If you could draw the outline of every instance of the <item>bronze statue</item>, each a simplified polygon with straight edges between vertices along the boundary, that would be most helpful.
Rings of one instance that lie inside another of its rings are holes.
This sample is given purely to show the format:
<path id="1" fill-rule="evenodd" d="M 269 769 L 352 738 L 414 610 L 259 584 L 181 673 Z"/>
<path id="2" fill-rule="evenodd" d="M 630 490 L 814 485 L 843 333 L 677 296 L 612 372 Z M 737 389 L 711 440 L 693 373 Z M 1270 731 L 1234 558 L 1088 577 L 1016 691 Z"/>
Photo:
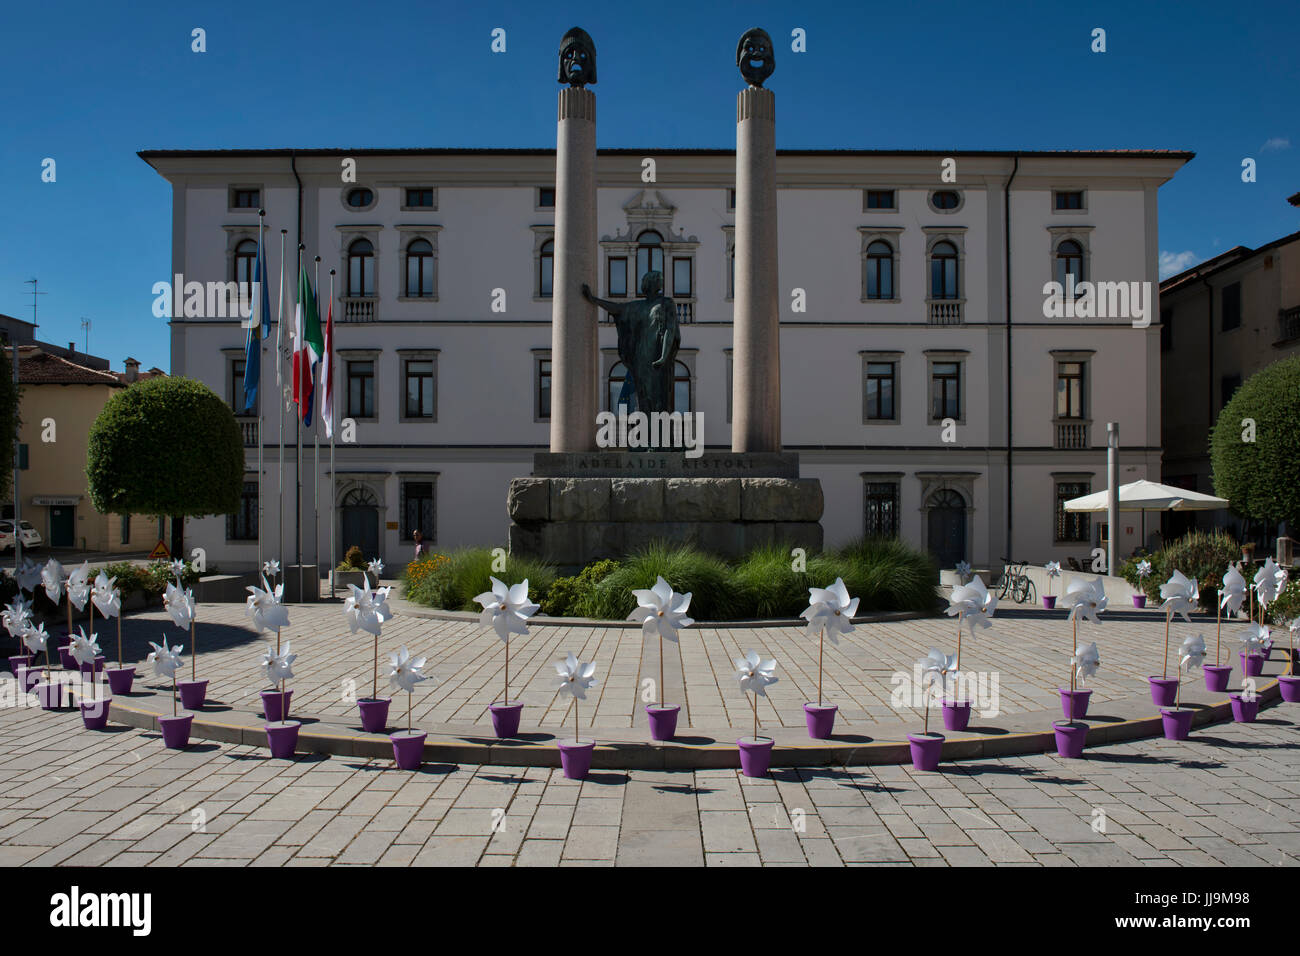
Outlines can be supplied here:
<path id="1" fill-rule="evenodd" d="M 774 47 L 770 35 L 762 28 L 752 28 L 744 33 L 740 39 L 737 49 L 737 64 L 743 77 L 751 87 L 762 87 L 763 83 L 774 72 Z"/>
<path id="2" fill-rule="evenodd" d="M 663 294 L 663 275 L 657 271 L 648 271 L 641 280 L 642 298 L 626 302 L 616 302 L 595 297 L 586 283 L 581 287 L 584 298 L 608 312 L 617 329 L 618 354 L 628 372 L 617 404 L 627 404 L 629 412 L 671 412 L 674 398 L 675 358 L 682 342 L 675 303 Z"/>
<path id="3" fill-rule="evenodd" d="M 559 52 L 559 67 L 558 82 L 567 83 L 572 87 L 582 88 L 597 81 L 595 41 L 582 29 L 574 26 L 563 37 Z"/>

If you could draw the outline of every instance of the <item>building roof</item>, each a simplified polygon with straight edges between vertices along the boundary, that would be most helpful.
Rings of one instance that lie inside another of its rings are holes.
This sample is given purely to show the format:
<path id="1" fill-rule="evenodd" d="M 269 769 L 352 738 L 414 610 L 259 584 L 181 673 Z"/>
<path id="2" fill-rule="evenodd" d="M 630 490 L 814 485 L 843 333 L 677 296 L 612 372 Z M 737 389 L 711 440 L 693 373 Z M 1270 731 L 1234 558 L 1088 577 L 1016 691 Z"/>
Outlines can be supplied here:
<path id="1" fill-rule="evenodd" d="M 1288 201 L 1291 205 L 1300 207 L 1300 191 L 1288 197 Z"/>
<path id="2" fill-rule="evenodd" d="M 1160 284 L 1160 294 L 1167 294 L 1247 259 L 1261 254 L 1280 246 L 1300 239 L 1300 230 L 1270 242 L 1255 249 L 1240 245 L 1164 280 Z"/>
<path id="3" fill-rule="evenodd" d="M 19 346 L 19 385 L 53 384 L 64 385 L 106 385 L 112 387 L 124 387 L 125 383 L 114 373 L 86 367 L 45 351 L 35 346 Z"/>
<path id="4" fill-rule="evenodd" d="M 166 377 L 167 373 L 156 367 L 154 367 L 146 372 L 142 371 L 136 371 L 134 382 L 140 382 L 159 377 Z M 114 372 L 112 373 L 122 384 L 133 384 L 133 382 L 128 376 L 126 372 Z"/>

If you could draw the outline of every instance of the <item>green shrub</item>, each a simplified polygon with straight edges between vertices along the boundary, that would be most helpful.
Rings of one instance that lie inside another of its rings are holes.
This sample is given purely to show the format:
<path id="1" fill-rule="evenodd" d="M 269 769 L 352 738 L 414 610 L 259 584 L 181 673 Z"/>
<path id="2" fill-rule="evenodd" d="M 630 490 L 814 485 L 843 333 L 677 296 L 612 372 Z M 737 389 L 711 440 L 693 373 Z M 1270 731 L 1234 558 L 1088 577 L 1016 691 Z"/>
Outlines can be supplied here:
<path id="1" fill-rule="evenodd" d="M 859 612 L 895 611 L 932 612 L 940 602 L 936 589 L 939 578 L 939 569 L 933 557 L 927 553 L 913 548 L 898 538 L 860 538 L 835 551 L 809 560 L 809 574 L 826 584 L 838 577 L 843 579 L 850 594 L 860 598 Z"/>
<path id="2" fill-rule="evenodd" d="M 1254 374 L 1241 385 L 1222 409 L 1211 433 L 1210 448 L 1215 494 L 1229 500 L 1231 509 L 1238 514 L 1267 521 L 1286 521 L 1289 526 L 1300 525 L 1300 432 L 1294 421 L 1296 408 L 1300 405 L 1300 355 L 1276 362 Z M 1255 424 L 1254 441 L 1243 441 L 1243 419 L 1252 419 Z"/>
<path id="3" fill-rule="evenodd" d="M 1146 580 L 1145 590 L 1149 598 L 1159 603 L 1159 587 L 1172 576 L 1174 570 L 1181 571 L 1184 575 L 1197 581 L 1200 594 L 1200 607 L 1212 609 L 1216 606 L 1223 576 L 1230 564 L 1241 561 L 1241 546 L 1225 529 L 1213 529 L 1209 531 L 1194 529 L 1151 556 L 1152 576 Z"/>
<path id="4" fill-rule="evenodd" d="M 541 604 L 556 578 L 555 566 L 530 558 L 508 556 L 504 572 L 494 572 L 492 550 L 485 548 L 463 548 L 452 552 L 439 562 L 436 568 L 405 589 L 405 596 L 414 602 L 449 610 L 480 611 L 482 607 L 474 601 L 474 597 L 491 589 L 490 577 L 495 576 L 509 585 L 528 579 L 530 601 Z M 413 579 L 408 567 L 403 576 L 404 586 Z"/>
<path id="5" fill-rule="evenodd" d="M 619 562 L 605 558 L 587 566 L 577 576 L 557 578 L 551 586 L 541 607 L 541 613 L 550 616 L 588 617 L 593 616 L 592 598 L 596 587 L 602 580 L 619 568 Z"/>
<path id="6" fill-rule="evenodd" d="M 344 560 L 340 566 L 340 570 L 366 570 L 368 565 L 363 552 L 359 546 L 354 545 L 348 548 L 345 553 Z"/>
<path id="7" fill-rule="evenodd" d="M 743 616 L 761 619 L 796 617 L 808 604 L 809 589 L 813 582 L 808 572 L 793 570 L 792 548 L 781 545 L 769 545 L 755 549 L 744 556 L 732 571 L 732 580 L 740 606 L 744 609 Z M 818 559 L 814 558 L 811 563 L 816 565 Z"/>
<path id="8" fill-rule="evenodd" d="M 629 557 L 625 563 L 596 586 L 590 598 L 591 616 L 611 620 L 625 620 L 637 605 L 632 590 L 653 588 L 658 576 L 662 576 L 678 593 L 691 592 L 693 596 L 688 614 L 695 620 L 729 620 L 740 616 L 742 607 L 732 586 L 730 568 L 724 561 L 690 546 L 656 542 Z"/>
<path id="9" fill-rule="evenodd" d="M 1289 580 L 1281 595 L 1268 608 L 1266 614 L 1266 623 L 1275 626 L 1285 626 L 1300 616 L 1300 577 Z M 1275 635 L 1275 640 L 1283 642 L 1286 638 L 1286 634 Z M 1295 574 L 1294 569 L 1289 569 L 1289 573 Z"/>

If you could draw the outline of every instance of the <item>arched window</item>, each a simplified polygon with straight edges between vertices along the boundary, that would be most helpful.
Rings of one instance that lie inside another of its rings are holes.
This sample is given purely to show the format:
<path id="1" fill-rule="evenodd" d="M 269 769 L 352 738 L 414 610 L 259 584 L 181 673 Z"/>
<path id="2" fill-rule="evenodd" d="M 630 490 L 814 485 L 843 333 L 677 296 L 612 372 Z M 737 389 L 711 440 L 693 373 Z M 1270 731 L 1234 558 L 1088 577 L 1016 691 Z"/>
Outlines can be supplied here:
<path id="1" fill-rule="evenodd" d="M 656 271 L 663 273 L 664 269 L 664 260 L 661 235 L 653 230 L 649 230 L 640 234 L 638 238 L 636 282 L 635 293 L 639 295 L 642 278 L 647 272 Z"/>
<path id="2" fill-rule="evenodd" d="M 341 503 L 341 507 L 378 507 L 378 501 L 375 495 L 368 489 L 362 486 L 357 486 L 346 492 Z"/>
<path id="3" fill-rule="evenodd" d="M 867 298 L 872 299 L 881 299 L 888 300 L 894 298 L 893 266 L 893 248 L 884 240 L 877 240 L 870 243 L 867 252 Z"/>
<path id="4" fill-rule="evenodd" d="M 434 261 L 432 244 L 426 239 L 414 239 L 407 247 L 406 291 L 405 295 L 409 297 L 430 297 L 434 295 Z"/>
<path id="5" fill-rule="evenodd" d="M 553 240 L 548 240 L 541 245 L 539 260 L 539 280 L 538 293 L 540 297 L 551 297 L 553 293 L 553 278 L 554 244 Z"/>
<path id="6" fill-rule="evenodd" d="M 618 413 L 618 400 L 627 377 L 625 364 L 619 361 L 612 366 L 609 372 L 607 382 L 607 406 L 608 410 Z"/>
<path id="7" fill-rule="evenodd" d="M 675 362 L 674 387 L 674 403 L 671 411 L 685 413 L 692 411 L 692 382 L 690 370 L 684 362 L 679 360 Z"/>
<path id="8" fill-rule="evenodd" d="M 375 264 L 373 243 L 365 239 L 357 239 L 350 244 L 348 251 L 348 295 L 354 297 L 370 297 L 375 295 Z"/>
<path id="9" fill-rule="evenodd" d="M 955 299 L 959 297 L 958 254 L 956 247 L 948 241 L 940 241 L 934 245 L 931 251 L 931 299 Z"/>
<path id="10" fill-rule="evenodd" d="M 254 279 L 257 248 L 257 243 L 249 238 L 238 242 L 234 252 L 234 279 L 241 287 L 240 294 L 251 298 L 251 285 Z"/>
<path id="11" fill-rule="evenodd" d="M 1070 238 L 1058 243 L 1055 264 L 1056 280 L 1064 289 L 1067 285 L 1068 281 L 1067 277 L 1072 275 L 1075 286 L 1084 281 L 1084 270 L 1083 251 L 1080 243 Z M 1079 295 L 1080 291 L 1076 288 L 1075 294 Z"/>

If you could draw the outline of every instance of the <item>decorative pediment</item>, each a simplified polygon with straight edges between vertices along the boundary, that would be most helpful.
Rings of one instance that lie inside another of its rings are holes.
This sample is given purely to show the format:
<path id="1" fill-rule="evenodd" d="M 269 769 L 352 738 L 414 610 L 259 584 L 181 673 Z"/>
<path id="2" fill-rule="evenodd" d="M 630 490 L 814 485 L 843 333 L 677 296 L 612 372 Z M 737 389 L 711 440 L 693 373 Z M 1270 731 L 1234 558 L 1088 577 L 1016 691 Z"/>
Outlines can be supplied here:
<path id="1" fill-rule="evenodd" d="M 600 241 L 608 243 L 635 243 L 637 236 L 647 229 L 653 229 L 663 236 L 665 243 L 698 243 L 697 237 L 684 235 L 680 230 L 673 232 L 673 221 L 677 208 L 658 190 L 643 189 L 634 194 L 622 207 L 627 220 L 627 231 L 619 230 L 614 236 L 604 235 Z"/>

